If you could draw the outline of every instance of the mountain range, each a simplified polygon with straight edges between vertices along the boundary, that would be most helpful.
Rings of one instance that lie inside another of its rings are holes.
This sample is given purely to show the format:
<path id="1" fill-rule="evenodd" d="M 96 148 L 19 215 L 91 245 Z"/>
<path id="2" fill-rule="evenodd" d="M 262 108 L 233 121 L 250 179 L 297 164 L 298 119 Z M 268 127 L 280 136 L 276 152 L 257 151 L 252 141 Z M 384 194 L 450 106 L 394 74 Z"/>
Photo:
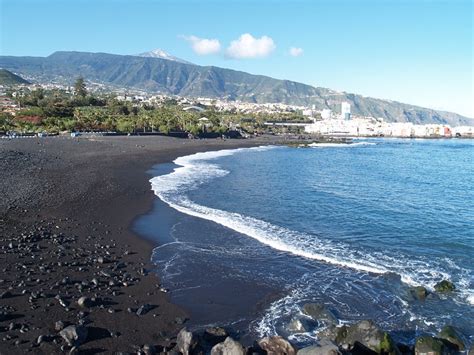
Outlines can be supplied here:
<path id="1" fill-rule="evenodd" d="M 340 92 L 325 88 L 312 86 L 292 81 L 275 79 L 267 76 L 255 75 L 239 71 L 211 66 L 200 66 L 166 58 L 157 53 L 153 55 L 149 52 L 139 56 L 98 53 L 61 51 L 54 53 L 47 57 L 30 57 L 0 56 L 0 67 L 24 76 L 37 78 L 41 81 L 56 80 L 61 79 L 72 83 L 79 76 L 92 81 L 123 87 L 135 88 L 170 95 L 177 95 L 187 97 L 207 97 L 258 103 L 280 103 L 309 106 L 314 105 L 317 110 L 330 109 L 340 113 L 340 102 L 350 102 L 353 114 L 382 118 L 387 122 L 440 123 L 455 125 L 474 125 L 474 120 L 455 113 L 430 109 L 388 100 L 377 99 L 355 94 Z"/>

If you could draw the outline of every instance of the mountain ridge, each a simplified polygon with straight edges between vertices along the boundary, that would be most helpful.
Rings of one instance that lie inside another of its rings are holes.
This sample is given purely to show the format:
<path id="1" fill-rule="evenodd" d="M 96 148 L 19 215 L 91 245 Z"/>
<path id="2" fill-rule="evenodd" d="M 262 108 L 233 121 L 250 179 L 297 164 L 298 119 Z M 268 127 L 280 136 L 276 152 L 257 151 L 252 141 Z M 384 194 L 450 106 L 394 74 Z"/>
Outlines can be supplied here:
<path id="1" fill-rule="evenodd" d="M 159 58 L 174 61 L 185 64 L 194 64 L 190 62 L 180 58 L 174 56 L 163 50 L 159 48 L 150 51 L 137 54 L 134 56 L 144 57 L 155 58 Z"/>
<path id="2" fill-rule="evenodd" d="M 167 59 L 114 54 L 71 51 L 57 51 L 46 57 L 24 57 L 0 56 L 0 67 L 27 75 L 35 75 L 47 80 L 60 76 L 68 78 L 72 81 L 79 76 L 91 80 L 119 86 L 188 97 L 208 97 L 259 103 L 281 103 L 306 106 L 315 105 L 318 110 L 331 109 L 338 113 L 341 101 L 349 101 L 353 113 L 364 116 L 379 117 L 391 122 L 435 123 L 444 123 L 454 125 L 474 124 L 474 120 L 455 113 L 431 109 L 389 100 L 379 99 L 317 87 L 288 80 L 275 79 L 267 76 L 250 74 L 246 72 L 212 66 L 202 66 L 177 62 Z"/>
<path id="3" fill-rule="evenodd" d="M 0 85 L 10 85 L 25 84 L 29 84 L 31 83 L 20 76 L 15 74 L 8 70 L 0 68 Z"/>

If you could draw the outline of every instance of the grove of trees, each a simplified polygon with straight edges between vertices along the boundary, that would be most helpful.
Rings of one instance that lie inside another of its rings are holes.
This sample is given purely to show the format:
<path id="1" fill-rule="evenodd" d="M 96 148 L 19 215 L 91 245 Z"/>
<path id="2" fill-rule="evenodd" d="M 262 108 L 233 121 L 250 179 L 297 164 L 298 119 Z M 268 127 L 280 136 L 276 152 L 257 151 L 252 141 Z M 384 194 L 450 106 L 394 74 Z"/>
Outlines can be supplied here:
<path id="1" fill-rule="evenodd" d="M 291 120 L 301 120 L 302 116 L 293 113 L 284 115 L 255 114 L 250 117 L 232 112 L 218 112 L 212 107 L 208 107 L 204 112 L 192 112 L 186 111 L 174 100 L 169 100 L 157 106 L 151 106 L 138 103 L 117 100 L 112 94 L 106 94 L 100 96 L 89 94 L 83 78 L 78 78 L 74 86 L 74 90 L 72 94 L 62 90 L 46 90 L 39 88 L 35 90 L 17 90 L 9 93 L 12 99 L 17 102 L 20 108 L 15 115 L 0 111 L 0 131 L 35 132 L 44 132 L 57 133 L 67 131 L 111 131 L 124 133 L 157 132 L 168 134 L 172 132 L 185 132 L 198 135 L 204 132 L 213 132 L 222 134 L 237 127 L 241 130 L 250 133 L 259 133 L 265 130 L 264 121 Z"/>

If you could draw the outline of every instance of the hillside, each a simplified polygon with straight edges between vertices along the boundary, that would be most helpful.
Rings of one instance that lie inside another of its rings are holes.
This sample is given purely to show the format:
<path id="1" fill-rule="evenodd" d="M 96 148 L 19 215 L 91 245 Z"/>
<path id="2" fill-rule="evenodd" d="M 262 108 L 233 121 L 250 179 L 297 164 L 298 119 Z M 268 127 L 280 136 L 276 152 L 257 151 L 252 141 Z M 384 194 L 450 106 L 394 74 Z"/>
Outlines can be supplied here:
<path id="1" fill-rule="evenodd" d="M 210 66 L 201 66 L 157 58 L 117 55 L 102 53 L 68 52 L 56 52 L 47 57 L 22 57 L 0 56 L 0 66 L 19 73 L 38 77 L 43 81 L 54 79 L 61 77 L 71 82 L 80 75 L 90 80 L 126 87 L 138 88 L 153 92 L 191 97 L 200 97 L 223 98 L 259 103 L 272 102 L 309 106 L 314 104 L 317 109 L 330 108 L 339 113 L 340 102 L 350 101 L 353 113 L 366 116 L 379 117 L 392 122 L 435 123 L 447 123 L 453 125 L 474 124 L 472 120 L 457 114 L 429 109 L 397 102 L 366 97 L 360 95 L 337 92 L 329 89 L 311 86 L 287 80 L 278 80 L 267 76 L 255 75 L 233 70 Z"/>
<path id="2" fill-rule="evenodd" d="M 29 84 L 29 82 L 21 77 L 5 69 L 0 69 L 0 85 L 10 85 L 25 84 Z"/>

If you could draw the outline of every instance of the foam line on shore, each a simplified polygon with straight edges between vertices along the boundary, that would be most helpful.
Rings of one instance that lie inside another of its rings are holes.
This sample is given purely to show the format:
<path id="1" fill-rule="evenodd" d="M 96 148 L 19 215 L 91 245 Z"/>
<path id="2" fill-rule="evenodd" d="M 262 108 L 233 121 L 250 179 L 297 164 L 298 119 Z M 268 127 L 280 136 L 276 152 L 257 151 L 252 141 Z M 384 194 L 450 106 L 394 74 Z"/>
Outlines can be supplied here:
<path id="1" fill-rule="evenodd" d="M 319 148 L 349 148 L 354 147 L 365 146 L 376 145 L 376 143 L 372 142 L 357 142 L 355 143 L 312 143 L 307 145 L 308 147 Z"/>
<path id="2" fill-rule="evenodd" d="M 179 166 L 171 173 L 155 177 L 150 180 L 154 193 L 163 201 L 171 207 L 183 213 L 214 222 L 250 237 L 276 250 L 342 267 L 350 268 L 357 271 L 378 274 L 394 273 L 399 275 L 402 282 L 412 286 L 421 285 L 433 289 L 435 283 L 442 279 L 452 278 L 440 265 L 436 265 L 432 260 L 417 260 L 409 259 L 400 254 L 390 256 L 385 253 L 360 251 L 341 242 L 336 242 L 319 238 L 314 235 L 305 234 L 272 224 L 265 221 L 233 212 L 229 212 L 200 205 L 192 201 L 187 197 L 186 193 L 215 178 L 224 176 L 229 173 L 218 165 L 212 163 L 212 160 L 246 151 L 261 151 L 276 148 L 268 146 L 264 147 L 246 148 L 199 153 L 178 158 L 173 162 Z M 466 301 L 470 302 L 470 298 L 466 297 Z"/>

